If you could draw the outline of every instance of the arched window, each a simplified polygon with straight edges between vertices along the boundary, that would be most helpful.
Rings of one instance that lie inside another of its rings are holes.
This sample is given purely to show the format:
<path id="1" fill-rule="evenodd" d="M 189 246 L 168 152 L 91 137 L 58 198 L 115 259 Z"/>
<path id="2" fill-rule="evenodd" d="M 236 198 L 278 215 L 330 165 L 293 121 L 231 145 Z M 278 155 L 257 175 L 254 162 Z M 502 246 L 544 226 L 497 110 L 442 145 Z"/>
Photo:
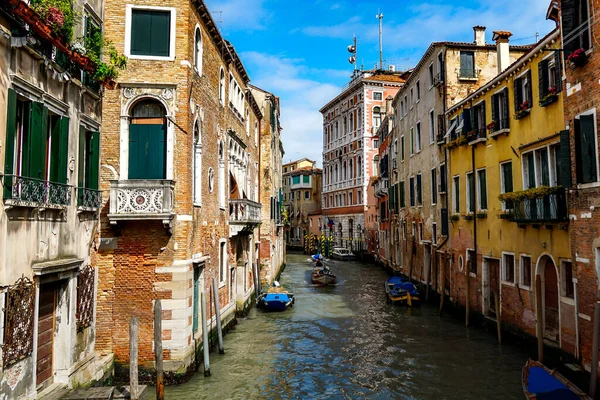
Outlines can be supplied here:
<path id="1" fill-rule="evenodd" d="M 348 178 L 351 179 L 352 179 L 354 174 L 353 173 L 353 161 L 351 160 L 349 160 L 349 174 Z"/>
<path id="2" fill-rule="evenodd" d="M 197 120 L 194 125 L 194 135 L 193 158 L 194 163 L 193 168 L 193 203 L 197 206 L 201 206 L 202 202 L 202 151 L 201 134 L 199 124 Z"/>
<path id="3" fill-rule="evenodd" d="M 335 175 L 334 175 L 336 183 L 337 182 L 339 182 L 339 173 L 338 166 L 336 163 L 335 168 Z"/>
<path id="4" fill-rule="evenodd" d="M 377 106 L 373 108 L 373 119 L 372 124 L 375 129 L 376 129 L 380 126 L 381 122 L 381 113 L 380 108 L 381 107 Z"/>
<path id="5" fill-rule="evenodd" d="M 372 176 L 378 176 L 379 174 L 379 156 L 377 155 L 375 155 L 373 159 L 373 167 Z"/>
<path id="6" fill-rule="evenodd" d="M 219 100 L 222 106 L 225 104 L 225 73 L 222 67 L 220 70 L 219 93 Z"/>
<path id="7" fill-rule="evenodd" d="M 254 130 L 255 140 L 255 145 L 258 145 L 259 141 L 259 131 L 258 122 L 255 122 Z"/>
<path id="8" fill-rule="evenodd" d="M 221 209 L 225 209 L 225 189 L 226 191 L 225 182 L 225 163 L 224 146 L 222 141 L 219 142 L 218 155 L 219 158 L 218 163 L 218 181 L 219 189 L 218 187 L 219 193 L 219 206 Z"/>
<path id="9" fill-rule="evenodd" d="M 246 134 L 249 138 L 250 134 L 250 113 L 248 109 L 246 111 Z"/>
<path id="10" fill-rule="evenodd" d="M 167 137 L 166 110 L 159 101 L 152 99 L 143 99 L 134 105 L 132 109 L 129 127 L 129 144 L 128 179 L 166 179 L 166 169 L 167 153 L 166 149 Z"/>
<path id="11" fill-rule="evenodd" d="M 349 131 L 352 133 L 354 130 L 354 123 L 353 114 L 351 113 L 349 117 Z"/>
<path id="12" fill-rule="evenodd" d="M 203 51 L 202 38 L 200 28 L 196 28 L 194 40 L 194 46 L 195 68 L 199 75 L 202 76 L 202 63 Z"/>
<path id="13" fill-rule="evenodd" d="M 338 139 L 339 137 L 339 124 L 336 120 L 335 127 L 335 139 Z"/>
<path id="14" fill-rule="evenodd" d="M 360 177 L 362 176 L 362 158 L 359 156 L 357 160 L 357 176 Z"/>
<path id="15" fill-rule="evenodd" d="M 345 161 L 344 161 L 342 169 L 343 175 L 343 180 L 345 181 L 347 178 L 347 165 Z"/>
<path id="16" fill-rule="evenodd" d="M 345 135 L 348 133 L 347 120 L 347 119 L 344 115 L 343 120 L 343 135 Z"/>

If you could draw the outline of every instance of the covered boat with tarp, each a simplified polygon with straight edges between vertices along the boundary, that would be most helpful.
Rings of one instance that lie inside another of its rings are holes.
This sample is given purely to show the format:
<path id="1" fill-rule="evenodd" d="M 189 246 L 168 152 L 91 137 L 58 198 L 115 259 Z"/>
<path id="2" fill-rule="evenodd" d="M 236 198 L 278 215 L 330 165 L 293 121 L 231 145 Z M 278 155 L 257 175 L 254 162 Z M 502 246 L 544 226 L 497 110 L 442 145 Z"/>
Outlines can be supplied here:
<path id="1" fill-rule="evenodd" d="M 570 400 L 587 399 L 591 400 L 591 398 L 563 376 L 554 370 L 550 370 L 538 361 L 529 360 L 523 368 L 522 375 L 522 381 L 524 394 L 526 399 L 553 400 Z"/>
<path id="2" fill-rule="evenodd" d="M 295 301 L 293 292 L 288 288 L 281 285 L 275 280 L 274 284 L 268 288 L 257 297 L 257 306 L 267 311 L 283 311 L 292 306 Z"/>
<path id="3" fill-rule="evenodd" d="M 403 277 L 397 276 L 393 276 L 386 281 L 385 286 L 387 301 L 391 303 L 407 304 L 407 305 L 411 306 L 419 304 L 420 299 L 420 295 L 418 290 L 414 284 Z"/>

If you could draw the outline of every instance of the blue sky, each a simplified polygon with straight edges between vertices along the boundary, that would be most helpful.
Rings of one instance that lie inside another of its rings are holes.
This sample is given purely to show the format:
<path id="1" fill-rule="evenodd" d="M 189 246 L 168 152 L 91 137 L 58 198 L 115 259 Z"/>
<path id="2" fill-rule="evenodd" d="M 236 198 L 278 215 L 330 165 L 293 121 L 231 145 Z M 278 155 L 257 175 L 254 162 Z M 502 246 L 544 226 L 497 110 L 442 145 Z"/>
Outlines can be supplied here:
<path id="1" fill-rule="evenodd" d="M 414 66 L 432 41 L 473 41 L 473 25 L 487 26 L 486 41 L 491 42 L 492 30 L 508 30 L 514 34 L 510 41 L 515 44 L 534 43 L 537 31 L 541 37 L 553 29 L 554 24 L 544 19 L 550 0 L 510 0 L 418 1 L 414 0 L 390 1 L 264 0 L 205 0 L 225 38 L 233 43 L 250 75 L 251 83 L 275 94 L 281 98 L 281 117 L 286 162 L 304 157 L 315 159 L 321 166 L 322 138 L 322 121 L 319 109 L 339 93 L 342 86 L 348 82 L 353 66 L 347 62 L 349 55 L 346 49 L 355 34 L 358 40 L 358 62 L 367 69 L 372 68 L 379 60 L 378 23 L 376 16 L 379 9 L 383 14 L 383 46 L 384 60 L 402 69 Z"/>

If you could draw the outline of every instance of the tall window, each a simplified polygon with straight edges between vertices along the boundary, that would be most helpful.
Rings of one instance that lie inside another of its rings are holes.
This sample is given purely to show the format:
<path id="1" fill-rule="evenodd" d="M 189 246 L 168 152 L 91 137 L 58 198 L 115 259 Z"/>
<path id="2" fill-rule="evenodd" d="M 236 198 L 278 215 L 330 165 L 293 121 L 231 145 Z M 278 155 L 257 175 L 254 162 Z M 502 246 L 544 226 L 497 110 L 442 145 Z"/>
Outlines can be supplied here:
<path id="1" fill-rule="evenodd" d="M 500 175 L 501 183 L 501 193 L 508 193 L 513 192 L 513 181 L 512 166 L 512 162 L 509 161 L 501 164 L 500 167 L 501 177 Z M 512 203 L 503 202 L 502 206 L 503 210 L 507 210 L 512 209 Z"/>
<path id="2" fill-rule="evenodd" d="M 437 171 L 434 167 L 431 171 L 431 203 L 436 205 L 437 201 Z"/>
<path id="3" fill-rule="evenodd" d="M 194 179 L 193 182 L 193 199 L 194 205 L 199 206 L 202 204 L 202 150 L 201 135 L 198 120 L 194 125 L 194 135 L 193 158 L 194 163 L 193 168 Z"/>
<path id="4" fill-rule="evenodd" d="M 399 189 L 400 203 L 400 207 L 404 208 L 406 206 L 405 195 L 405 181 L 401 181 L 399 184 Z"/>
<path id="5" fill-rule="evenodd" d="M 531 257 L 527 255 L 520 255 L 520 286 L 531 287 L 532 265 L 531 261 Z"/>
<path id="6" fill-rule="evenodd" d="M 590 26 L 588 0 L 570 0 L 568 1 L 563 1 L 561 5 L 563 40 L 566 58 L 577 49 L 582 48 L 586 50 L 590 48 Z"/>
<path id="7" fill-rule="evenodd" d="M 373 123 L 373 127 L 375 130 L 380 127 L 381 121 L 381 110 L 379 106 L 373 108 L 373 117 L 372 115 L 373 120 L 372 125 Z"/>
<path id="8" fill-rule="evenodd" d="M 460 51 L 460 68 L 459 77 L 468 79 L 476 77 L 475 69 L 474 56 L 474 52 L 470 51 Z"/>
<path id="9" fill-rule="evenodd" d="M 415 181 L 414 177 L 410 177 L 409 182 L 409 190 L 410 206 L 413 207 L 415 206 L 415 189 L 414 185 Z"/>
<path id="10" fill-rule="evenodd" d="M 510 123 L 509 113 L 508 98 L 508 88 L 504 88 L 503 90 L 497 93 L 492 96 L 492 126 L 491 133 L 496 132 L 503 129 L 509 129 Z"/>
<path id="11" fill-rule="evenodd" d="M 359 156 L 357 160 L 357 176 L 360 177 L 362 176 L 362 158 Z"/>
<path id="12" fill-rule="evenodd" d="M 99 164 L 100 136 L 99 132 L 90 131 L 80 126 L 79 145 L 79 153 L 78 162 L 79 166 L 78 181 L 78 206 L 93 207 L 98 207 L 100 198 L 94 195 L 98 189 L 99 179 Z M 59 165 L 62 163 L 60 154 L 57 160 Z M 64 179 L 60 176 L 59 180 Z M 61 156 L 66 158 L 66 155 Z"/>
<path id="13" fill-rule="evenodd" d="M 570 298 L 574 298 L 574 279 L 572 265 L 571 261 L 561 261 L 561 278 L 562 283 L 561 288 L 561 295 Z"/>
<path id="14" fill-rule="evenodd" d="M 419 122 L 417 122 L 416 127 L 416 151 L 417 153 L 421 151 L 422 147 L 421 146 L 421 123 Z"/>
<path id="15" fill-rule="evenodd" d="M 224 210 L 226 205 L 225 202 L 226 185 L 225 176 L 225 162 L 224 145 L 221 140 L 219 143 L 219 149 L 218 181 L 219 189 L 218 187 L 219 193 L 219 207 Z"/>
<path id="16" fill-rule="evenodd" d="M 404 161 L 405 159 L 405 138 L 403 134 L 401 137 L 401 160 Z"/>
<path id="17" fill-rule="evenodd" d="M 129 129 L 129 151 L 128 179 L 166 179 L 166 167 L 167 151 L 166 147 L 167 137 L 166 111 L 162 104 L 158 101 L 153 99 L 144 99 L 136 103 L 132 108 Z"/>
<path id="18" fill-rule="evenodd" d="M 446 166 L 445 164 L 441 164 L 439 168 L 440 168 L 439 174 L 440 176 L 440 192 L 442 193 L 446 193 L 447 191 L 447 181 L 446 170 Z"/>
<path id="19" fill-rule="evenodd" d="M 531 71 L 528 71 L 523 75 L 514 80 L 514 102 L 515 110 L 518 116 L 520 116 L 519 111 L 526 111 L 530 109 L 532 105 L 531 75 Z"/>
<path id="20" fill-rule="evenodd" d="M 582 184 L 598 182 L 598 164 L 597 146 L 596 142 L 597 138 L 595 123 L 595 112 L 581 115 L 574 120 L 576 173 L 577 183 Z"/>
<path id="21" fill-rule="evenodd" d="M 126 55 L 156 58 L 173 57 L 174 52 L 171 46 L 172 36 L 174 28 L 174 10 L 136 8 L 130 9 L 130 23 L 128 27 L 130 36 L 126 44 Z"/>
<path id="22" fill-rule="evenodd" d="M 221 105 L 225 105 L 225 73 L 222 67 L 221 66 L 220 72 L 219 91 L 219 100 L 221 104 Z"/>
<path id="23" fill-rule="evenodd" d="M 219 279 L 220 285 L 225 285 L 226 281 L 227 261 L 228 258 L 226 245 L 226 241 L 222 240 L 219 245 Z"/>
<path id="24" fill-rule="evenodd" d="M 420 81 L 417 81 L 416 84 L 415 89 L 416 87 L 416 100 L 417 102 L 420 101 L 421 95 L 420 85 Z"/>
<path id="25" fill-rule="evenodd" d="M 416 186 L 417 201 L 417 205 L 421 206 L 423 204 L 422 187 L 422 175 L 420 174 L 418 174 L 416 178 L 417 178 L 416 181 L 417 188 Z"/>
<path id="26" fill-rule="evenodd" d="M 487 189 L 486 174 L 486 170 L 482 169 L 477 171 L 478 194 L 478 210 L 482 211 L 487 210 Z"/>
<path id="27" fill-rule="evenodd" d="M 503 253 L 502 258 L 502 281 L 509 283 L 515 283 L 515 259 L 513 254 Z"/>
<path id="28" fill-rule="evenodd" d="M 466 194 L 467 208 L 467 212 L 471 213 L 475 213 L 475 195 L 474 174 L 471 172 L 466 174 Z"/>
<path id="29" fill-rule="evenodd" d="M 195 50 L 194 54 L 195 68 L 199 75 L 202 76 L 202 66 L 203 48 L 202 37 L 201 33 L 200 28 L 197 28 L 195 32 L 194 43 L 194 50 Z"/>
<path id="30" fill-rule="evenodd" d="M 460 211 L 460 178 L 459 176 L 455 176 L 454 178 L 453 176 L 453 209 L 454 213 L 459 213 Z"/>
<path id="31" fill-rule="evenodd" d="M 415 144 L 414 129 L 412 126 L 410 129 L 410 155 L 414 155 L 415 151 Z"/>
<path id="32" fill-rule="evenodd" d="M 429 74 L 429 80 L 430 88 L 434 86 L 434 77 L 435 79 L 434 70 L 434 66 L 432 62 L 429 66 L 428 70 Z"/>
<path id="33" fill-rule="evenodd" d="M 430 110 L 429 115 L 429 122 L 430 140 L 430 144 L 433 144 L 435 140 L 435 117 L 434 110 Z"/>
<path id="34" fill-rule="evenodd" d="M 550 103 L 556 100 L 557 98 L 556 94 L 562 90 L 562 83 L 560 69 L 561 61 L 560 54 L 557 50 L 553 55 L 539 62 L 538 67 L 539 100 L 541 106 L 545 106 Z"/>

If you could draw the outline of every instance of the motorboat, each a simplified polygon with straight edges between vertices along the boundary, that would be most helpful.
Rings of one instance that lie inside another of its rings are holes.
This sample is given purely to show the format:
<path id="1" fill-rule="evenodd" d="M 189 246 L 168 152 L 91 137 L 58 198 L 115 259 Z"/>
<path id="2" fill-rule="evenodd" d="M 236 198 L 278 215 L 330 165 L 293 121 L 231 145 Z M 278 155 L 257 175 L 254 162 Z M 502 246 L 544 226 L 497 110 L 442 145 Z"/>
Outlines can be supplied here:
<path id="1" fill-rule="evenodd" d="M 522 371 L 522 382 L 524 394 L 526 399 L 553 399 L 568 400 L 587 399 L 592 400 L 589 396 L 563 376 L 554 370 L 548 368 L 538 361 L 528 360 Z"/>
<path id="2" fill-rule="evenodd" d="M 349 249 L 341 247 L 333 247 L 331 257 L 335 259 L 341 260 L 344 261 L 357 259 L 354 253 Z"/>
<path id="3" fill-rule="evenodd" d="M 275 283 L 258 296 L 257 301 L 257 306 L 267 311 L 283 311 L 290 307 L 292 307 L 295 302 L 294 294 L 287 288 L 281 285 L 276 281 L 273 282 Z"/>
<path id="4" fill-rule="evenodd" d="M 418 305 L 420 301 L 420 295 L 418 290 L 414 284 L 405 278 L 398 276 L 393 276 L 387 280 L 385 284 L 385 289 L 388 303 L 392 303 L 405 304 L 409 306 Z"/>
<path id="5" fill-rule="evenodd" d="M 311 276 L 311 280 L 313 284 L 324 285 L 335 284 L 337 281 L 336 275 L 333 273 L 329 267 L 325 266 L 319 261 L 317 261 L 316 265 L 313 269 Z"/>

